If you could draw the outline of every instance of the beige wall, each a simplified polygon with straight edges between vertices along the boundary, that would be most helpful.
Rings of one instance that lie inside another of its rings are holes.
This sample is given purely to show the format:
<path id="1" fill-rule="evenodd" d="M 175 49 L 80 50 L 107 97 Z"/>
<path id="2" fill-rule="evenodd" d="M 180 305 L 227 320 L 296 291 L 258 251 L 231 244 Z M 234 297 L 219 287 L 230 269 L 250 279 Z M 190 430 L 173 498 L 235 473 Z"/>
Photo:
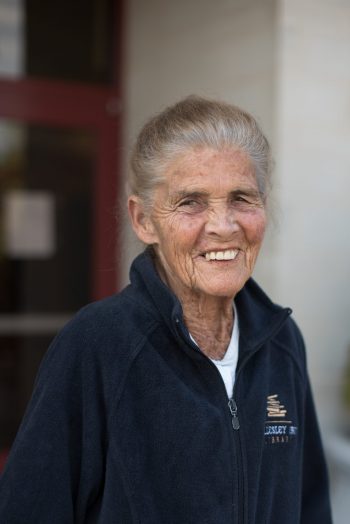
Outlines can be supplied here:
<path id="1" fill-rule="evenodd" d="M 278 14 L 278 59 L 276 64 L 278 92 L 276 103 L 276 142 L 279 188 L 278 201 L 283 212 L 277 250 L 276 298 L 291 305 L 302 328 L 308 345 L 309 365 L 321 417 L 327 429 L 344 424 L 340 398 L 340 384 L 345 357 L 350 340 L 350 236 L 349 232 L 350 216 L 349 196 L 350 186 L 350 58 L 350 3 L 339 0 L 285 0 L 280 3 Z"/>

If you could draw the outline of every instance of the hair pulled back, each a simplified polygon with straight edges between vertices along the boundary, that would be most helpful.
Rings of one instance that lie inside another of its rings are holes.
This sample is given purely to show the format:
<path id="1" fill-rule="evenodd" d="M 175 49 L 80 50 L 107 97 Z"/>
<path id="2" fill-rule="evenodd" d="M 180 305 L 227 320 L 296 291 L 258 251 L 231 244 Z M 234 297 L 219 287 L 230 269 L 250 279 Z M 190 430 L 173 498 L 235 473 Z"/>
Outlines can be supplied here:
<path id="1" fill-rule="evenodd" d="M 164 173 L 170 162 L 190 149 L 201 147 L 207 147 L 219 150 L 226 148 L 241 149 L 247 153 L 255 167 L 255 171 L 258 187 L 261 194 L 265 200 L 268 191 L 271 167 L 270 147 L 268 142 L 255 119 L 248 113 L 237 107 L 224 102 L 207 99 L 192 95 L 169 107 L 149 120 L 140 131 L 131 155 L 131 170 L 129 182 L 131 191 L 141 199 L 147 207 L 152 205 L 154 191 L 157 185 L 163 181 Z"/>

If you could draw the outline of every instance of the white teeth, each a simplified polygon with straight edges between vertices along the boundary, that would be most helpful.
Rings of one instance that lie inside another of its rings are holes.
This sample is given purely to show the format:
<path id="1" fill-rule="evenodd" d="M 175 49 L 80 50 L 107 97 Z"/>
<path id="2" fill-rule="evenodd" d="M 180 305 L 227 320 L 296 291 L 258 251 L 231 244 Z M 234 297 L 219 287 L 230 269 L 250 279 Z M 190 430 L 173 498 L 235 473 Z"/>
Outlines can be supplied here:
<path id="1" fill-rule="evenodd" d="M 238 253 L 238 250 L 227 250 L 225 251 L 219 251 L 215 252 L 213 251 L 205 253 L 205 257 L 207 261 L 214 260 L 234 260 Z"/>

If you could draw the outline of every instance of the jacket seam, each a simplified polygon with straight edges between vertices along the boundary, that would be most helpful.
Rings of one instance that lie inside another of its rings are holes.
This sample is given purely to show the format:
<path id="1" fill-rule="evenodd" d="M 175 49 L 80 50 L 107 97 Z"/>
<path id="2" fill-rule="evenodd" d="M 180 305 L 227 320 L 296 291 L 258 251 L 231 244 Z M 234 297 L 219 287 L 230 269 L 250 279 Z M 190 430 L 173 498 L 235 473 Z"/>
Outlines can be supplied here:
<path id="1" fill-rule="evenodd" d="M 272 340 L 271 342 L 281 349 L 286 352 L 293 362 L 298 372 L 298 373 L 303 380 L 305 380 L 305 370 L 301 367 L 299 362 L 298 362 L 294 353 L 290 351 L 290 349 L 281 342 L 280 341 Z"/>
<path id="2" fill-rule="evenodd" d="M 131 368 L 138 355 L 147 342 L 147 338 L 156 328 L 159 324 L 159 321 L 153 321 L 153 322 L 148 329 L 147 333 L 142 336 L 142 337 L 136 345 L 134 350 L 131 355 L 129 364 L 123 378 L 119 382 L 116 386 L 116 390 L 111 389 L 111 396 L 115 399 L 112 406 L 111 404 L 111 410 L 107 420 L 107 426 L 109 431 L 111 422 L 111 418 L 113 418 L 115 412 L 118 408 L 118 405 L 120 400 Z"/>

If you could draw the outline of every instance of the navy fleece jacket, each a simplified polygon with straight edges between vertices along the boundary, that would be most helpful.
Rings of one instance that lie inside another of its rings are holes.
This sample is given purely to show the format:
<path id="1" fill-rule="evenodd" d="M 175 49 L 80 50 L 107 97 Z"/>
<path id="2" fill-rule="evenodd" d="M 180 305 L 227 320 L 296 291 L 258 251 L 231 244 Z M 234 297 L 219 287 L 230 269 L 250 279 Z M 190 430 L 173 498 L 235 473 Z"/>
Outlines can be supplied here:
<path id="1" fill-rule="evenodd" d="M 331 524 L 326 469 L 306 369 L 303 341 L 289 311 L 274 305 L 253 281 L 249 281 L 235 299 L 240 323 L 239 359 L 233 398 L 229 402 L 221 376 L 215 366 L 191 341 L 183 321 L 180 303 L 158 277 L 148 251 L 136 258 L 131 271 L 131 283 L 122 293 L 83 308 L 54 340 L 41 366 L 33 395 L 15 442 L 1 482 L 0 497 L 0 524 L 67 524 L 71 523 L 140 524 Z"/>

